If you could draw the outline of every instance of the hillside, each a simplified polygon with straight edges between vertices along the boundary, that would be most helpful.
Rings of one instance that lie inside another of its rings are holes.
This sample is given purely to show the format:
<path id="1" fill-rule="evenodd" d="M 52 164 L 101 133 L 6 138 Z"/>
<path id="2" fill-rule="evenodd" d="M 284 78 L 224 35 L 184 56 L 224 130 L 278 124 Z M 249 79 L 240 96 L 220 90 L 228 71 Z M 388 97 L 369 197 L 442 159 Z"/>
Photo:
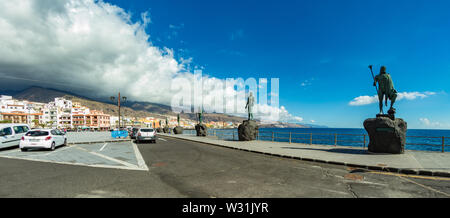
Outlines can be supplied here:
<path id="1" fill-rule="evenodd" d="M 94 110 L 101 110 L 109 114 L 118 116 L 118 108 L 115 103 L 92 99 L 72 93 L 54 89 L 50 89 L 34 86 L 18 92 L 12 95 L 15 99 L 32 101 L 35 102 L 47 103 L 55 99 L 53 98 L 62 97 L 75 102 L 80 102 L 81 104 Z M 148 117 L 165 118 L 164 115 L 176 116 L 176 113 L 172 112 L 170 106 L 147 102 L 128 101 L 123 104 L 122 103 L 121 112 L 124 116 L 135 117 Z M 218 122 L 241 122 L 245 118 L 222 114 L 216 114 L 204 114 L 204 121 L 207 122 L 213 121 Z M 197 120 L 196 114 L 192 113 L 184 113 L 180 116 L 185 119 Z"/>
<path id="2" fill-rule="evenodd" d="M 48 103 L 58 97 L 62 97 L 75 102 L 80 102 L 82 105 L 94 110 L 100 110 L 108 114 L 116 116 L 118 115 L 118 108 L 116 104 L 102 99 L 92 99 L 72 93 L 64 91 L 33 86 L 24 90 L 19 91 L 12 95 L 15 99 L 32 101 L 35 102 Z M 176 113 L 172 112 L 171 107 L 166 105 L 147 102 L 129 101 L 123 103 L 121 109 L 121 114 L 128 117 L 153 117 L 161 119 L 165 119 L 165 116 L 176 116 Z M 217 122 L 226 122 L 241 123 L 245 118 L 225 114 L 209 113 L 204 113 L 204 121 L 208 122 L 212 121 Z M 274 124 L 261 124 L 261 128 L 312 128 L 315 126 L 304 124 L 278 123 Z M 182 113 L 180 118 L 196 121 L 198 116 L 194 113 Z"/>

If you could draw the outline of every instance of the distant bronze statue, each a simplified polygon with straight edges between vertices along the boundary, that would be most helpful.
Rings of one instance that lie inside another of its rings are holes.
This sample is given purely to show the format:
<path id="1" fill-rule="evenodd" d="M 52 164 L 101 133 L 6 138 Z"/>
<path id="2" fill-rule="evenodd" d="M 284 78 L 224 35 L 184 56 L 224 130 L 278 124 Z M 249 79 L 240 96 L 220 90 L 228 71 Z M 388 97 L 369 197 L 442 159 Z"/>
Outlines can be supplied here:
<path id="1" fill-rule="evenodd" d="M 165 122 L 166 122 L 166 126 L 170 125 L 169 124 L 167 116 Z"/>
<path id="2" fill-rule="evenodd" d="M 395 108 L 393 108 L 393 106 L 397 97 L 397 92 L 394 88 L 394 85 L 391 76 L 386 71 L 386 67 L 382 66 L 380 70 L 380 74 L 374 77 L 374 82 L 373 84 L 376 88 L 376 84 L 378 83 L 378 87 L 377 89 L 379 101 L 379 104 L 380 114 L 384 114 L 383 111 L 383 99 L 385 99 L 385 103 L 387 107 L 388 106 L 387 102 L 388 98 L 391 101 L 390 108 L 388 112 L 390 114 L 394 114 L 395 112 Z M 372 70 L 372 65 L 368 67 Z M 373 76 L 373 71 L 372 74 Z"/>
<path id="3" fill-rule="evenodd" d="M 255 102 L 253 95 L 253 94 L 254 93 L 250 92 L 247 102 L 246 107 L 244 108 L 248 109 L 248 120 L 253 120 L 253 112 L 254 100 Z"/>
<path id="4" fill-rule="evenodd" d="M 177 121 L 179 127 L 180 125 L 180 114 L 177 114 Z"/>
<path id="5" fill-rule="evenodd" d="M 202 124 L 203 118 L 203 107 L 200 111 L 200 107 L 199 110 L 198 116 L 199 122 L 199 124 Z"/>

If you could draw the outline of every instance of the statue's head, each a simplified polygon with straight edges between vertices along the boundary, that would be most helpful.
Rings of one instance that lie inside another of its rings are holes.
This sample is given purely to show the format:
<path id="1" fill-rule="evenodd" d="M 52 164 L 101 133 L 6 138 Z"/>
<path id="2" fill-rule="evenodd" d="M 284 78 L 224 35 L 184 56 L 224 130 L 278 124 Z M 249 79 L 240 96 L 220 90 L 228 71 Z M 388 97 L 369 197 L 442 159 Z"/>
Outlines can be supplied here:
<path id="1" fill-rule="evenodd" d="M 386 67 L 384 66 L 383 65 L 380 69 L 380 74 L 386 74 Z"/>
<path id="2" fill-rule="evenodd" d="M 249 96 L 253 96 L 253 93 L 251 92 L 250 91 Z"/>

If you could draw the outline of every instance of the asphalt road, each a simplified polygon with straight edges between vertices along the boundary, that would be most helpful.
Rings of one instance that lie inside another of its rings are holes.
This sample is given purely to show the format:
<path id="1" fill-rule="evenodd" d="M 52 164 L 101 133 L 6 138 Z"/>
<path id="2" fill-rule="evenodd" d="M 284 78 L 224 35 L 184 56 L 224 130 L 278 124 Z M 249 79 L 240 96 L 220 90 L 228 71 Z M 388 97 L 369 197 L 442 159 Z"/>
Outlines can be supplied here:
<path id="1" fill-rule="evenodd" d="M 253 198 L 266 197 L 284 198 L 297 197 L 341 197 L 345 198 L 372 197 L 450 197 L 450 179 L 444 178 L 401 176 L 397 174 L 370 172 L 339 166 L 286 159 L 257 154 L 175 139 L 161 137 L 156 144 L 138 144 L 139 149 L 150 171 L 139 171 L 99 168 L 0 158 L 0 197 L 158 197 L 197 197 L 208 198 L 249 197 Z"/>

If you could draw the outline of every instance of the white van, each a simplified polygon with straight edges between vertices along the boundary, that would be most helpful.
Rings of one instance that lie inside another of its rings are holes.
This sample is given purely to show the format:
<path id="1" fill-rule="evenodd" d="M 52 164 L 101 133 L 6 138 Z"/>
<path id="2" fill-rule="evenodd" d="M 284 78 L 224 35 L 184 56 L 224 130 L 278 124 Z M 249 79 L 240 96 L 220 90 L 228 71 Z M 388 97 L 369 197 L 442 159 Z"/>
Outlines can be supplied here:
<path id="1" fill-rule="evenodd" d="M 30 130 L 30 127 L 26 124 L 0 124 L 0 149 L 4 148 L 9 147 L 19 146 L 21 138 Z"/>

